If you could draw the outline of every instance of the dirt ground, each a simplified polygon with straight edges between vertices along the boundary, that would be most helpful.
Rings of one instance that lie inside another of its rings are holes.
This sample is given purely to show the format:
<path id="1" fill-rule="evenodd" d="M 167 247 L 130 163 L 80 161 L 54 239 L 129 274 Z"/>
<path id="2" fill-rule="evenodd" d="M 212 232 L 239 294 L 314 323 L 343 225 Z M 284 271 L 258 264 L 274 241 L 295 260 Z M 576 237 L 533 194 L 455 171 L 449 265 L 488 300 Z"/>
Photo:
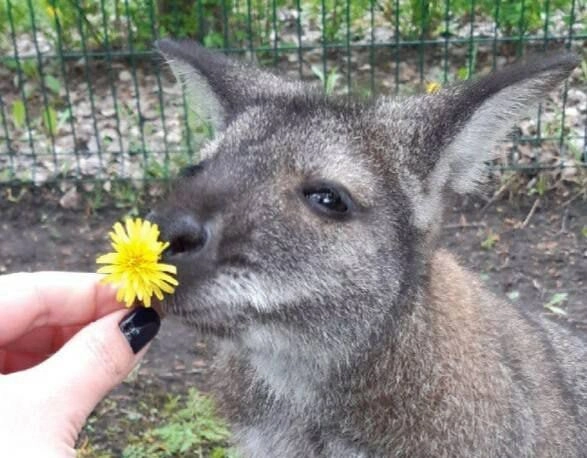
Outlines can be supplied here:
<path id="1" fill-rule="evenodd" d="M 458 255 L 464 265 L 479 273 L 493 291 L 521 303 L 538 314 L 547 313 L 554 319 L 563 321 L 578 332 L 587 335 L 587 202 L 581 197 L 572 199 L 575 192 L 548 194 L 537 201 L 535 197 L 499 198 L 487 205 L 487 198 L 459 199 L 448 210 L 441 242 Z M 15 189 L 0 188 L 0 273 L 43 270 L 71 270 L 94 271 L 96 255 L 108 249 L 107 233 L 113 222 L 124 216 L 129 209 L 107 204 L 96 210 L 85 197 L 76 210 L 61 208 L 59 201 L 63 194 L 58 191 L 45 189 L 28 190 L 22 193 Z M 192 385 L 206 392 L 207 369 L 209 361 L 208 344 L 200 335 L 176 322 L 167 319 L 140 369 L 131 381 L 119 388 L 101 406 L 89 426 L 93 440 L 115 442 L 113 450 L 124 449 L 124 437 L 135 429 L 132 412 L 137 403 L 155 402 L 171 394 L 182 394 Z M 544 306 L 552 302 L 563 311 L 557 315 L 548 311 Z M 148 203 L 142 203 L 142 210 L 148 210 Z"/>

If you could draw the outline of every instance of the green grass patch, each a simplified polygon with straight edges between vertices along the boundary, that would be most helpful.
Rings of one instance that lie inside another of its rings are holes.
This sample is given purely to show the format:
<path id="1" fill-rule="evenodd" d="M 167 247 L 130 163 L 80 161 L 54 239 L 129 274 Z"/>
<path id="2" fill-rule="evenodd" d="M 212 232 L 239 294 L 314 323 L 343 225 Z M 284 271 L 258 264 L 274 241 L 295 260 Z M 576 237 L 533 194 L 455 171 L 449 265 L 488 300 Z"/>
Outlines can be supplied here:
<path id="1" fill-rule="evenodd" d="M 217 418 L 212 401 L 192 388 L 185 399 L 180 396 L 171 397 L 165 405 L 161 412 L 161 416 L 155 427 L 148 429 L 143 433 L 130 439 L 130 444 L 123 450 L 122 458 L 161 458 L 185 456 L 209 456 L 215 458 L 224 458 L 235 457 L 234 453 L 225 447 L 230 434 L 229 430 L 223 421 Z"/>
<path id="2" fill-rule="evenodd" d="M 113 400 L 106 399 L 90 419 L 78 444 L 77 451 L 77 458 L 95 457 L 104 458 L 163 458 L 184 457 L 237 458 L 236 452 L 228 446 L 230 432 L 226 423 L 217 416 L 212 400 L 195 389 L 191 389 L 184 395 L 149 398 L 131 408 Z"/>

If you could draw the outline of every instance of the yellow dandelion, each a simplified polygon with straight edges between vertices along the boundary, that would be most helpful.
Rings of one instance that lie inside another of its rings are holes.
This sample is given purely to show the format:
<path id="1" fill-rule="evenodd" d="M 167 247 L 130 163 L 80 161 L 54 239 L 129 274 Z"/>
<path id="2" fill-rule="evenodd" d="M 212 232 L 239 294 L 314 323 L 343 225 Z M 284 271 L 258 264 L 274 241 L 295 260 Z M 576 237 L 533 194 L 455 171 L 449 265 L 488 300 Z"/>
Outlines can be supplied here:
<path id="1" fill-rule="evenodd" d="M 436 93 L 440 91 L 442 87 L 440 83 L 433 81 L 429 82 L 427 82 L 425 87 L 426 93 L 431 94 L 432 94 Z"/>
<path id="2" fill-rule="evenodd" d="M 46 8 L 46 12 L 48 16 L 52 19 L 59 18 L 61 18 L 61 14 L 59 9 L 56 7 L 51 5 L 47 5 Z"/>
<path id="3" fill-rule="evenodd" d="M 111 283 L 118 287 L 117 300 L 124 302 L 127 307 L 131 307 L 137 299 L 143 303 L 145 307 L 151 307 L 151 298 L 153 294 L 161 301 L 164 293 L 172 294 L 178 284 L 177 280 L 172 276 L 178 274 L 175 266 L 159 262 L 162 253 L 170 243 L 158 241 L 160 233 L 157 225 L 137 218 L 133 220 L 129 218 L 125 222 L 125 227 L 120 223 L 116 223 L 109 234 L 114 252 L 99 256 L 95 262 L 106 265 L 98 269 L 98 273 L 106 274 L 102 282 Z"/>

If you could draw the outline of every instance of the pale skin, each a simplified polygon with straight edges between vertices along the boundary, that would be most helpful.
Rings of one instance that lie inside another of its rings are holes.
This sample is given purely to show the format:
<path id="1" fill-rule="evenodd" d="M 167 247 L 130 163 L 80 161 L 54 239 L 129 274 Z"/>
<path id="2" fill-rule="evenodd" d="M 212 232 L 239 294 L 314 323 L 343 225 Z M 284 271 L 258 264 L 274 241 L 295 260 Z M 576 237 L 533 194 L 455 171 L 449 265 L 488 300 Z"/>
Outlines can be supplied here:
<path id="1" fill-rule="evenodd" d="M 115 289 L 99 282 L 101 277 L 95 274 L 53 272 L 23 273 L 0 276 L 0 456 L 21 457 L 75 457 L 75 441 L 88 416 L 99 402 L 126 377 L 143 356 L 146 348 L 135 355 L 118 327 L 119 323 L 129 311 L 115 299 Z"/>

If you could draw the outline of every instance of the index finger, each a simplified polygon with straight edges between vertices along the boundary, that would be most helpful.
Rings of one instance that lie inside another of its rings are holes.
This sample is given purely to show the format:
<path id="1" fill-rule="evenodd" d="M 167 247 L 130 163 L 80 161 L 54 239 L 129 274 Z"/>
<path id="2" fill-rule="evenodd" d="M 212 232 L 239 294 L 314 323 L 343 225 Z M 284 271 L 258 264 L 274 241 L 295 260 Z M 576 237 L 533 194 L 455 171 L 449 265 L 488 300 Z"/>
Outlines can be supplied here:
<path id="1" fill-rule="evenodd" d="M 101 275 L 91 273 L 57 272 L 37 272 L 35 273 L 19 273 L 0 276 L 0 346 L 5 344 L 38 327 L 47 326 L 61 326 L 84 325 L 124 306 L 116 300 L 116 290 L 110 286 L 100 283 Z"/>

